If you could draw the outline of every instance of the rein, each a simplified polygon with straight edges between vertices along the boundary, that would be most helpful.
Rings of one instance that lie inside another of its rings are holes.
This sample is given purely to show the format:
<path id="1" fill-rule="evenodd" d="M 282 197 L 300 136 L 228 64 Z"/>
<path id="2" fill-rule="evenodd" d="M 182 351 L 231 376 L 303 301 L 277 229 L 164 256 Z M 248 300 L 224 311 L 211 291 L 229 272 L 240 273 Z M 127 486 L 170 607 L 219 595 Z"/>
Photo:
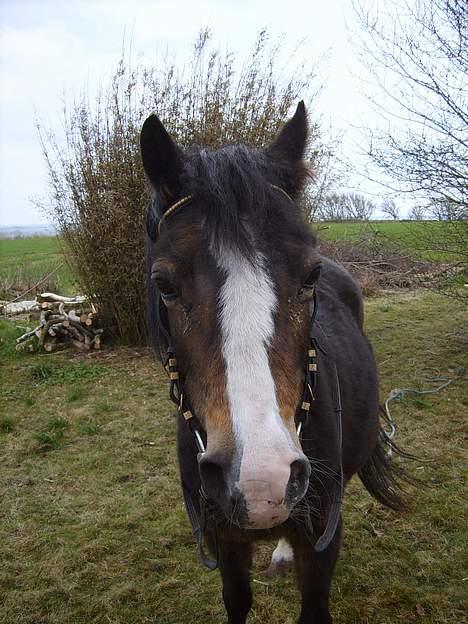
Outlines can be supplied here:
<path id="1" fill-rule="evenodd" d="M 166 342 L 166 358 L 164 365 L 170 381 L 169 396 L 189 428 L 198 451 L 198 460 L 206 451 L 203 429 L 199 420 L 194 413 L 183 390 L 167 317 L 167 310 L 160 294 L 157 304 L 158 327 Z M 301 443 L 304 430 L 308 423 L 311 407 L 316 397 L 317 373 L 317 351 L 318 347 L 325 356 L 327 352 L 318 344 L 312 334 L 318 308 L 316 289 L 314 287 L 310 308 L 309 340 L 306 365 L 304 371 L 304 383 L 301 398 L 296 409 L 295 419 L 297 435 Z M 328 547 L 334 536 L 339 522 L 344 485 L 342 462 L 342 412 L 341 395 L 337 368 L 335 364 L 336 407 L 335 411 L 337 420 L 339 463 L 338 474 L 334 480 L 335 484 L 325 529 L 316 542 L 313 549 L 317 552 L 322 552 Z M 211 559 L 206 555 L 203 545 L 203 534 L 208 532 L 205 520 L 205 504 L 207 500 L 202 487 L 200 491 L 201 517 L 189 491 L 182 482 L 182 487 L 185 505 L 197 546 L 197 552 L 200 562 L 211 571 L 218 567 L 218 557 Z M 188 195 L 171 206 L 161 217 L 158 224 L 158 234 L 160 234 L 162 221 L 193 200 L 193 195 Z M 217 552 L 217 539 L 216 528 L 211 527 L 212 533 L 211 537 Z M 281 192 L 291 201 L 294 201 L 284 190 L 272 184 L 272 188 Z"/>

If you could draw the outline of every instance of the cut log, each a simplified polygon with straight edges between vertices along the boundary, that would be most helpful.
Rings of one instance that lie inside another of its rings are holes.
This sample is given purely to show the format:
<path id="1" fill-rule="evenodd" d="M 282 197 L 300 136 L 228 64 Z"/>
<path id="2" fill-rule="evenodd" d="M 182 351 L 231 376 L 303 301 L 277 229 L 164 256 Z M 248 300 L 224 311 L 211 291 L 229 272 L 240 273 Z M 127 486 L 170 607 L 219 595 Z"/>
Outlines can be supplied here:
<path id="1" fill-rule="evenodd" d="M 28 331 L 16 339 L 16 343 L 18 344 L 28 339 L 28 338 L 35 337 L 36 335 L 37 328 Z"/>
<path id="2" fill-rule="evenodd" d="M 82 295 L 78 295 L 73 297 L 69 297 L 58 295 L 54 293 L 43 293 L 36 296 L 37 302 L 45 302 L 49 303 L 54 302 L 59 302 L 67 304 L 77 304 L 75 305 L 86 303 L 88 302 L 88 298 Z"/>
<path id="3" fill-rule="evenodd" d="M 64 325 L 65 321 L 54 324 L 52 325 L 51 325 L 48 330 L 49 335 L 54 336 L 67 334 L 67 331 L 65 326 Z"/>
<path id="4" fill-rule="evenodd" d="M 73 339 L 71 339 L 71 343 L 74 347 L 80 351 L 84 352 L 90 350 L 90 346 L 85 344 L 86 343 Z"/>
<path id="5" fill-rule="evenodd" d="M 18 302 L 8 303 L 4 305 L 2 310 L 3 314 L 7 316 L 11 316 L 28 313 L 40 310 L 40 306 L 37 301 L 22 301 Z"/>
<path id="6" fill-rule="evenodd" d="M 47 323 L 55 324 L 56 323 L 60 323 L 67 319 L 66 315 L 54 314 L 49 313 L 47 317 Z"/>
<path id="7" fill-rule="evenodd" d="M 80 342 L 84 342 L 85 339 L 84 336 L 77 328 L 70 324 L 67 328 L 68 333 L 76 340 Z"/>
<path id="8" fill-rule="evenodd" d="M 27 350 L 33 350 L 36 343 L 36 335 L 32 335 L 27 338 L 21 342 L 16 345 L 16 351 Z"/>
<path id="9" fill-rule="evenodd" d="M 47 352 L 51 352 L 60 350 L 66 348 L 67 344 L 68 343 L 62 342 L 53 342 L 49 339 L 44 345 L 44 350 Z"/>
<path id="10" fill-rule="evenodd" d="M 44 341 L 43 347 L 46 352 L 52 352 L 55 345 L 56 345 L 57 341 L 58 340 L 54 337 L 50 338 L 46 341 Z"/>
<path id="11" fill-rule="evenodd" d="M 78 316 L 75 310 L 73 309 L 68 312 L 68 319 L 75 322 L 82 322 L 81 320 L 81 316 Z"/>

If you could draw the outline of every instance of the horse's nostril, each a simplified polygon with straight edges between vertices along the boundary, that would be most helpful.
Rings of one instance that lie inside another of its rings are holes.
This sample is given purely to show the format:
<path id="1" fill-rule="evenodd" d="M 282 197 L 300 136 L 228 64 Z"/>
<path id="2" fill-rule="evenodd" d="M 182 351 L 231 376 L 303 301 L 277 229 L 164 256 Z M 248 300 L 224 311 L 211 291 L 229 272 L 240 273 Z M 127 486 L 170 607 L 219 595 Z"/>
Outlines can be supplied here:
<path id="1" fill-rule="evenodd" d="M 311 470 L 309 462 L 305 459 L 299 459 L 291 463 L 290 470 L 290 478 L 287 490 L 287 502 L 291 505 L 296 504 L 304 495 L 307 490 Z"/>
<path id="2" fill-rule="evenodd" d="M 204 455 L 199 462 L 199 468 L 200 476 L 203 488 L 209 498 L 216 500 L 220 499 L 226 491 L 226 485 L 223 464 L 218 458 Z"/>
<path id="3" fill-rule="evenodd" d="M 299 481 L 308 480 L 311 474 L 311 470 L 309 462 L 305 459 L 301 459 L 299 460 L 295 460 L 291 465 L 291 479 Z"/>

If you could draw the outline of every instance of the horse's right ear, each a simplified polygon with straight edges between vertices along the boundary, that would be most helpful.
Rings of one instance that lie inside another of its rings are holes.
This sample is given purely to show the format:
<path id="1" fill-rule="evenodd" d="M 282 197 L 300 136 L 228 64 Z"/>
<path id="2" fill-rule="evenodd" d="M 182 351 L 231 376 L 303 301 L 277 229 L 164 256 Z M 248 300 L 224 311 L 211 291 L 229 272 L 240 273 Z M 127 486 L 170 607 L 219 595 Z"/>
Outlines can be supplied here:
<path id="1" fill-rule="evenodd" d="M 157 116 L 153 114 L 146 119 L 143 125 L 140 136 L 141 155 L 144 169 L 152 185 L 165 201 L 169 201 L 177 196 L 180 184 L 179 180 L 182 169 L 182 156 L 179 149 L 170 136 Z"/>

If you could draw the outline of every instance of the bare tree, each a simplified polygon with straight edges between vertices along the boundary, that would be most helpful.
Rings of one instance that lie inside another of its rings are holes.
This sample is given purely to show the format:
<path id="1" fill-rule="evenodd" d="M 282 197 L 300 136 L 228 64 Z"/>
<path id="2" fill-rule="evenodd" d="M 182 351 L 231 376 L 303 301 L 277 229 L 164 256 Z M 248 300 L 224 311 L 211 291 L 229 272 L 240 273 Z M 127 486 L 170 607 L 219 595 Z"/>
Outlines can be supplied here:
<path id="1" fill-rule="evenodd" d="M 344 195 L 339 193 L 328 193 L 322 197 L 320 202 L 317 207 L 316 215 L 320 220 L 327 221 L 340 221 L 345 219 Z"/>
<path id="2" fill-rule="evenodd" d="M 357 193 L 338 193 L 329 193 L 323 196 L 317 210 L 317 215 L 321 220 L 330 221 L 353 220 L 369 220 L 375 210 L 375 205 L 368 199 L 362 195 Z"/>
<path id="3" fill-rule="evenodd" d="M 429 207 L 428 211 L 430 215 L 440 221 L 462 221 L 468 219 L 468 205 L 462 206 L 447 199 L 448 200 L 441 200 L 432 203 Z"/>
<path id="4" fill-rule="evenodd" d="M 394 200 L 390 198 L 385 198 L 382 203 L 380 208 L 383 213 L 388 216 L 395 220 L 399 219 L 399 209 Z"/>
<path id="5" fill-rule="evenodd" d="M 369 220 L 374 212 L 375 210 L 375 206 L 371 200 L 360 194 L 356 193 L 349 193 L 347 196 L 347 201 L 345 202 L 347 218 L 349 219 L 362 220 Z"/>
<path id="6" fill-rule="evenodd" d="M 466 215 L 468 200 L 468 121 L 467 98 L 468 52 L 468 3 L 464 0 L 395 0 L 388 4 L 387 14 L 378 14 L 360 4 L 357 10 L 362 31 L 359 36 L 361 57 L 371 75 L 376 88 L 376 96 L 369 96 L 378 108 L 383 123 L 382 129 L 369 133 L 369 155 L 371 160 L 384 175 L 387 186 L 396 191 L 413 193 L 424 199 L 427 206 L 437 206 L 438 215 L 442 218 L 458 219 Z"/>
<path id="7" fill-rule="evenodd" d="M 409 219 L 417 221 L 423 221 L 426 215 L 424 207 L 416 204 L 410 208 L 408 215 Z"/>

